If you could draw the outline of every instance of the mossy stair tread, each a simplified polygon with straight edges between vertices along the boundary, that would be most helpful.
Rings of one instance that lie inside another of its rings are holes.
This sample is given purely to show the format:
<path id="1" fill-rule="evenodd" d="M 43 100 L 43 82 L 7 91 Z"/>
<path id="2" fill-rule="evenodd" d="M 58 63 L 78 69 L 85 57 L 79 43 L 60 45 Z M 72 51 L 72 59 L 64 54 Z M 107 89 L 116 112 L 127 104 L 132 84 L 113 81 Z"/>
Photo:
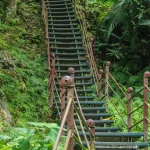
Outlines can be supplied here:
<path id="1" fill-rule="evenodd" d="M 56 40 L 54 39 L 58 40 L 56 39 L 63 40 L 81 40 L 83 38 L 79 37 L 75 37 L 77 38 L 71 37 L 64 37 L 66 38 L 58 37 L 51 37 L 50 39 Z"/>
<path id="2" fill-rule="evenodd" d="M 68 15 L 67 16 L 52 16 L 50 14 L 48 14 L 48 19 L 52 18 L 51 19 L 54 19 L 55 18 L 55 19 L 59 19 L 62 20 L 62 18 L 67 18 L 68 21 L 73 18 L 75 19 L 75 16 L 74 15 L 70 15 L 68 16 Z M 61 19 L 60 18 L 61 18 Z"/>
<path id="3" fill-rule="evenodd" d="M 51 49 L 62 50 L 84 50 L 84 48 L 82 47 L 51 47 Z"/>
<path id="4" fill-rule="evenodd" d="M 75 76 L 74 79 L 88 79 L 92 78 L 92 76 Z M 64 77 L 62 76 L 57 77 L 60 79 Z M 86 90 L 89 91 L 93 92 L 92 88 L 91 90 Z M 81 91 L 84 92 L 84 90 Z"/>
<path id="5" fill-rule="evenodd" d="M 94 110 L 92 109 L 97 110 L 95 109 L 99 110 L 104 109 L 104 110 L 107 108 L 103 107 L 100 106 L 104 105 L 104 102 L 100 102 L 88 101 L 80 101 L 80 103 L 83 108 L 81 109 L 88 110 Z M 98 105 L 100 107 L 83 107 L 86 105 L 96 105 L 97 106 Z M 75 101 L 73 101 L 77 104 L 79 102 Z M 61 102 L 57 101 L 58 104 Z M 66 103 L 67 103 L 67 102 L 66 101 Z"/>
<path id="6" fill-rule="evenodd" d="M 81 33 L 79 32 L 63 32 L 65 33 L 59 32 L 49 32 L 50 35 L 81 35 Z"/>
<path id="7" fill-rule="evenodd" d="M 87 64 L 57 64 L 54 66 L 58 67 L 62 67 L 60 66 L 65 67 L 77 67 L 90 66 Z"/>
<path id="8" fill-rule="evenodd" d="M 44 1 L 47 3 L 56 3 L 56 4 L 61 3 L 64 2 L 62 3 L 67 2 L 72 2 L 69 0 L 58 0 L 60 1 L 56 0 L 58 1 L 54 0 L 56 1 L 46 1 L 48 2 Z"/>
<path id="9" fill-rule="evenodd" d="M 54 59 L 57 61 L 64 61 L 62 62 L 67 61 L 86 61 L 86 59 L 85 58 L 81 58 L 77 59 L 78 58 L 67 59 L 59 58 Z"/>
<path id="10" fill-rule="evenodd" d="M 82 110 L 85 112 L 86 111 L 90 112 L 91 110 L 91 112 L 94 111 L 105 111 L 107 109 L 104 107 L 88 107 L 82 106 Z M 97 103 L 96 105 L 98 105 Z M 81 105 L 82 105 L 82 104 L 81 103 Z M 94 104 L 93 103 L 93 105 L 94 105 Z"/>
<path id="11" fill-rule="evenodd" d="M 134 147 L 138 146 L 139 148 L 143 148 L 148 146 L 150 144 L 147 142 L 96 142 L 98 141 L 95 142 L 96 150 L 97 150 L 98 147 L 99 149 L 100 150 L 122 150 L 120 149 L 124 150 L 128 150 L 125 148 L 130 148 L 132 149 L 129 149 L 129 150 L 131 150 L 137 150 L 132 148 Z M 85 147 L 86 143 L 85 140 L 84 142 L 83 140 L 82 143 Z"/>
<path id="12" fill-rule="evenodd" d="M 96 132 L 115 132 L 120 130 L 120 128 L 116 126 L 112 126 L 112 127 L 97 127 L 95 128 L 96 129 Z M 78 130 L 81 130 L 81 126 L 77 126 Z M 85 126 L 84 129 L 86 129 Z M 86 130 L 85 131 L 86 131 Z"/>
<path id="13" fill-rule="evenodd" d="M 78 96 L 79 99 L 92 99 L 96 97 L 93 96 Z M 75 97 L 74 97 L 75 99 L 77 98 Z M 56 95 L 56 97 L 57 97 L 57 96 Z"/>
<path id="14" fill-rule="evenodd" d="M 79 32 L 79 28 L 50 28 L 49 26 L 49 29 L 52 29 L 54 32 L 55 30 L 60 31 L 58 30 L 67 31 L 78 30 Z"/>
<path id="15" fill-rule="evenodd" d="M 66 10 L 67 11 L 69 9 L 73 9 L 73 7 L 66 7 L 62 8 L 53 8 L 47 9 L 51 11 L 52 10 L 56 10 L 57 11 L 62 10 Z"/>
<path id="16" fill-rule="evenodd" d="M 66 9 L 66 6 L 71 5 L 72 7 L 72 3 L 60 4 L 51 4 L 48 2 L 47 1 L 46 6 L 50 8 L 48 9 L 50 9 L 54 7 L 59 7 L 64 6 Z"/>
<path id="17" fill-rule="evenodd" d="M 52 26 L 78 26 L 78 24 L 76 23 L 64 24 L 55 24 L 51 23 L 47 25 Z"/>
<path id="18" fill-rule="evenodd" d="M 104 137 L 132 137 L 141 138 L 139 137 L 144 136 L 144 133 L 142 132 L 136 132 L 138 133 L 134 132 L 126 132 L 128 133 L 122 132 L 112 132 L 114 133 L 110 132 L 95 132 L 96 137 L 97 136 Z M 105 121 L 103 122 L 108 121 L 108 122 L 112 120 L 95 120 L 98 121 Z M 86 135 L 90 135 L 90 133 L 88 132 L 86 132 Z M 84 134 L 81 132 L 80 132 L 79 131 L 80 135 Z"/>
<path id="19" fill-rule="evenodd" d="M 56 16 L 52 17 L 54 16 L 49 17 L 51 16 L 48 17 L 48 22 L 52 21 L 50 22 L 58 22 L 58 23 L 62 22 L 60 23 L 65 22 L 76 22 L 77 24 L 78 21 L 73 15 L 71 16 L 66 16 L 68 17 L 62 16 L 62 18 L 61 18 L 58 16 L 54 17 Z M 70 18 L 73 17 L 75 18 Z"/>
<path id="20" fill-rule="evenodd" d="M 59 55 L 64 56 L 76 56 L 81 55 L 85 55 L 87 54 L 83 52 L 81 53 L 59 53 L 55 52 L 55 55 L 61 56 Z"/>
<path id="21" fill-rule="evenodd" d="M 63 14 L 68 14 L 66 15 L 73 14 L 75 13 L 72 11 L 68 11 L 58 12 L 54 12 L 48 11 L 48 14 L 54 15 L 52 14 L 57 14 L 61 16 Z"/>
<path id="22" fill-rule="evenodd" d="M 50 46 L 54 44 L 54 45 L 67 45 L 67 46 L 72 46 L 72 45 L 82 45 L 83 44 L 83 42 L 69 42 L 68 44 L 67 42 L 52 42 L 50 41 Z M 76 54 L 77 55 L 78 53 L 75 52 L 71 54 Z M 58 53 L 58 54 L 63 54 L 64 52 L 63 53 Z M 85 52 L 84 54 L 86 54 Z M 81 54 L 79 53 L 79 54 Z M 56 52 L 57 53 L 57 52 Z M 67 53 L 66 53 L 67 54 Z"/>
<path id="23" fill-rule="evenodd" d="M 92 113 L 88 112 L 90 113 L 83 113 L 86 118 L 87 116 L 90 117 L 110 117 L 110 114 L 108 113 Z"/>
<path id="24" fill-rule="evenodd" d="M 109 125 L 114 123 L 114 121 L 112 120 L 94 120 L 96 126 L 97 125 L 108 124 Z M 79 123 L 79 120 L 78 119 L 74 119 L 76 123 Z M 87 132 L 87 136 L 89 133 L 90 132 Z M 80 136 L 82 133 L 81 131 L 81 133 Z M 96 133 L 97 133 L 97 132 L 96 131 Z M 107 132 L 106 131 L 106 133 L 107 133 Z"/>
<path id="25" fill-rule="evenodd" d="M 77 70 L 74 72 L 79 73 L 90 73 L 90 70 Z M 67 73 L 67 70 L 57 70 L 56 68 L 56 72 L 63 73 Z"/>
<path id="26" fill-rule="evenodd" d="M 108 145 L 117 146 L 115 145 L 122 146 L 136 146 L 143 147 L 148 146 L 149 143 L 147 142 L 97 142 L 96 140 L 95 144 L 96 146 L 100 145 L 98 146 L 110 146 Z"/>

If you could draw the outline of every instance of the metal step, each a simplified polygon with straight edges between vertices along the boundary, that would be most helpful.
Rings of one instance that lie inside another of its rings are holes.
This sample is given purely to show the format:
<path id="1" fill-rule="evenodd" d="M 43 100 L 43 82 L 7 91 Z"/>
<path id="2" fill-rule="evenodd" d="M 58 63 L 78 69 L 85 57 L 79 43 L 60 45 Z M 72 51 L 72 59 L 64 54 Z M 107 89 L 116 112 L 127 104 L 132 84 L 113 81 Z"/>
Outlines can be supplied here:
<path id="1" fill-rule="evenodd" d="M 53 28 L 49 27 L 49 30 L 54 31 L 62 32 L 67 31 L 79 31 L 79 28 L 62 28 L 64 27 L 58 28 Z"/>
<path id="2" fill-rule="evenodd" d="M 79 32 L 57 32 L 53 31 L 55 32 L 49 32 L 50 35 L 64 35 L 62 36 L 71 35 L 80 35 L 81 37 L 81 33 Z"/>
<path id="3" fill-rule="evenodd" d="M 60 50 L 72 50 L 70 51 L 77 50 L 84 50 L 84 48 L 82 47 L 51 47 L 51 49 Z"/>
<path id="4" fill-rule="evenodd" d="M 50 5 L 50 2 L 46 4 L 46 7 L 50 8 L 48 9 L 55 8 L 64 8 L 72 6 L 72 3 L 61 4 L 57 3 L 59 4 L 53 4 L 51 3 Z"/>
<path id="5" fill-rule="evenodd" d="M 119 127 L 113 126 L 111 127 L 97 127 L 95 128 L 95 132 L 116 132 L 120 130 Z M 81 131 L 81 126 L 77 126 L 78 130 Z M 86 132 L 86 128 L 84 126 L 84 128 Z"/>
<path id="6" fill-rule="evenodd" d="M 55 1 L 51 0 L 53 1 L 45 1 L 46 4 L 57 4 L 55 5 L 60 4 L 64 4 L 68 2 L 69 3 L 72 1 L 70 0 L 58 0 L 60 1 L 56 0 Z"/>
<path id="7" fill-rule="evenodd" d="M 115 122 L 112 120 L 94 120 L 96 126 L 104 126 L 113 124 Z M 75 119 L 76 124 L 79 124 L 79 120 Z M 81 133 L 80 134 L 81 136 Z"/>
<path id="8" fill-rule="evenodd" d="M 55 52 L 55 55 L 58 56 L 67 56 L 65 57 L 69 56 L 67 57 L 73 56 L 74 57 L 79 55 L 82 56 L 86 55 L 87 54 L 83 52 L 81 53 L 61 53 Z"/>

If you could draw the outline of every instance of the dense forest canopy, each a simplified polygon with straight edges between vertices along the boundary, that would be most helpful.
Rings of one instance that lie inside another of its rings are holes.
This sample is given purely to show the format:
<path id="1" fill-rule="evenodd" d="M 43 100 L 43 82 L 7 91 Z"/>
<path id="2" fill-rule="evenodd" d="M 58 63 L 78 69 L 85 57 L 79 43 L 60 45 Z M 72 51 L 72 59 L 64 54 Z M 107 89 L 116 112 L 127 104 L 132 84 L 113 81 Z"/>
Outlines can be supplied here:
<path id="1" fill-rule="evenodd" d="M 142 70 L 146 67 L 150 65 L 150 53 L 149 49 L 150 43 L 150 1 L 140 0 L 120 0 L 115 2 L 111 0 L 101 1 L 103 0 L 95 0 L 93 1 L 89 1 L 88 9 L 87 14 L 87 19 L 90 25 L 90 30 L 94 35 L 96 40 L 96 44 L 95 53 L 98 54 L 97 61 L 102 60 L 101 62 L 106 60 L 110 60 L 112 62 L 119 64 L 119 66 L 123 66 L 129 69 L 129 72 L 135 74 Z"/>

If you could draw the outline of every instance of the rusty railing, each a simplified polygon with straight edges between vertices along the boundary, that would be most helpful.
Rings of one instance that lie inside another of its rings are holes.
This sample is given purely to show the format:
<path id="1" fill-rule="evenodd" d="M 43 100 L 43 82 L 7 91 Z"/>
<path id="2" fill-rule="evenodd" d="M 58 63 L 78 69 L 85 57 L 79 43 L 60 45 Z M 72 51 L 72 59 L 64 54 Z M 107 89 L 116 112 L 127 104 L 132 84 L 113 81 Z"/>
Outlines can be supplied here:
<path id="1" fill-rule="evenodd" d="M 93 47 L 94 39 L 91 34 L 90 36 L 87 30 L 87 24 L 85 20 L 85 8 L 84 8 L 85 6 L 82 7 L 81 1 L 77 0 L 73 0 L 74 8 L 76 15 L 76 16 L 79 21 L 79 23 L 81 28 L 83 40 L 84 46 L 89 60 L 90 66 L 91 77 L 92 76 L 93 76 L 94 82 L 98 85 L 99 79 L 98 75 L 99 76 L 96 63 L 93 52 Z M 97 85 L 96 87 L 97 95 L 98 93 L 98 87 Z"/>
<path id="2" fill-rule="evenodd" d="M 66 142 L 64 148 L 69 150 L 73 150 L 74 148 L 74 138 L 81 148 L 86 150 L 86 149 L 82 144 L 81 137 L 79 136 L 79 132 L 77 128 L 76 124 L 74 120 L 74 109 L 79 121 L 80 126 L 87 146 L 89 150 L 94 150 L 95 148 L 95 125 L 93 120 L 92 119 L 86 120 L 83 114 L 80 104 L 79 99 L 77 94 L 76 89 L 74 85 L 74 70 L 73 68 L 69 68 L 68 71 L 71 76 L 64 76 L 59 83 L 59 84 L 61 88 L 61 92 L 59 96 L 59 94 L 56 86 L 55 85 L 57 95 L 61 104 L 61 112 L 60 112 L 61 120 L 60 130 L 59 130 L 53 150 L 56 150 L 60 139 L 62 137 L 60 136 L 65 134 L 63 130 L 64 127 L 66 122 L 67 122 L 67 133 Z M 89 141 L 88 139 L 85 132 L 85 127 L 90 134 L 90 139 Z M 74 101 L 74 100 L 74 95 L 75 93 L 76 101 Z M 60 111 L 59 108 L 58 107 L 58 111 Z M 75 127 L 75 132 L 74 130 Z M 67 102 L 66 100 L 67 98 Z M 77 138 L 76 136 L 77 134 Z"/>
<path id="3" fill-rule="evenodd" d="M 132 131 L 134 127 L 138 127 L 136 126 L 143 122 L 144 141 L 144 142 L 148 142 L 148 125 L 150 125 L 150 120 L 148 115 L 150 115 L 149 110 L 150 108 L 148 100 L 148 95 L 150 91 L 148 80 L 150 77 L 150 72 L 145 72 L 144 75 L 143 88 L 142 88 L 137 92 L 133 95 L 132 96 L 133 88 L 131 87 L 129 87 L 126 93 L 119 84 L 110 72 L 109 69 L 110 65 L 110 61 L 106 63 L 105 72 L 105 76 L 103 80 L 103 70 L 100 70 L 99 75 L 98 96 L 99 95 L 100 96 L 100 100 L 104 98 L 105 98 L 105 104 L 107 108 L 108 106 L 108 101 L 110 101 L 113 106 L 120 117 L 125 126 L 127 131 L 130 132 Z M 143 93 L 143 97 L 141 97 L 141 102 L 142 104 L 133 109 L 132 107 L 133 103 L 132 103 L 134 100 L 142 91 Z M 133 121 L 133 114 L 137 113 L 141 108 L 143 113 L 144 114 L 140 117 L 139 115 L 139 120 Z M 122 107 L 120 108 L 124 109 L 125 114 L 126 112 L 127 119 L 124 118 L 124 114 L 122 114 L 118 108 L 115 103 L 116 101 L 119 102 Z M 120 94 L 117 94 L 117 93 L 112 86 L 113 83 L 118 90 L 119 88 Z M 111 98 L 115 96 L 115 101 Z M 102 98 L 102 94 L 104 95 Z"/>
<path id="4" fill-rule="evenodd" d="M 148 81 L 150 77 L 150 72 L 145 72 L 143 78 L 143 88 L 142 88 L 137 92 L 133 95 L 130 94 L 133 92 L 133 88 L 132 87 L 128 88 L 128 131 L 131 132 L 133 128 L 137 126 L 138 124 L 143 123 L 144 140 L 144 142 L 148 142 L 148 127 L 150 124 L 150 120 L 149 115 L 150 115 L 149 111 L 150 107 L 149 102 L 148 102 L 150 99 L 148 99 L 148 96 L 150 92 L 150 90 L 149 86 Z M 141 102 L 142 104 L 133 110 L 132 107 L 132 103 L 136 97 L 137 97 L 139 93 L 140 93 L 143 92 L 143 99 L 141 99 Z M 141 115 L 142 118 L 141 119 L 139 115 L 139 120 L 138 120 L 135 122 L 133 122 L 132 115 L 138 112 L 141 108 L 143 110 L 143 114 L 141 114 Z"/>

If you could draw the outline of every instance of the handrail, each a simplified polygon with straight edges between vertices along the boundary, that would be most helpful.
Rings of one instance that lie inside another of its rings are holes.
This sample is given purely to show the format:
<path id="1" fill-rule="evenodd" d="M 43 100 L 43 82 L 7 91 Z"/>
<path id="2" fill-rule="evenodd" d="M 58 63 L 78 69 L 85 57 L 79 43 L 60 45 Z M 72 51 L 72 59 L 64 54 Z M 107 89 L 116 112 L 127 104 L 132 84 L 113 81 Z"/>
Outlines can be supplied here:
<path id="1" fill-rule="evenodd" d="M 137 92 L 133 95 L 132 96 L 133 88 L 131 87 L 129 87 L 127 93 L 127 94 L 123 91 L 119 84 L 116 80 L 112 75 L 109 70 L 110 65 L 110 61 L 106 63 L 105 76 L 105 81 L 104 79 L 105 87 L 105 91 L 104 93 L 105 97 L 105 101 L 106 107 L 109 99 L 111 103 L 120 117 L 124 124 L 127 128 L 128 132 L 131 132 L 133 128 L 140 124 L 143 120 L 144 141 L 147 142 L 148 140 L 148 124 L 150 123 L 150 119 L 148 119 L 148 111 L 150 108 L 149 104 L 148 103 L 148 93 L 150 92 L 150 88 L 148 86 L 148 80 L 150 77 L 150 72 L 146 72 L 144 73 L 144 77 L 143 88 L 142 88 Z M 116 106 L 110 95 L 113 94 L 114 94 L 117 99 L 123 107 L 121 108 L 124 109 L 127 114 L 127 121 L 125 120 L 123 116 L 120 112 L 120 111 Z M 143 96 L 143 100 L 141 100 L 142 104 L 133 109 L 132 107 L 132 103 L 134 99 L 137 95 L 143 91 L 144 92 Z M 127 106 L 126 106 L 124 101 L 120 97 L 111 85 L 109 80 L 111 80 L 115 83 L 116 87 L 120 90 L 123 95 L 126 100 L 127 98 Z M 103 81 L 102 78 L 103 70 L 101 70 L 99 74 L 99 83 L 100 85 L 98 87 L 99 97 L 101 98 L 102 93 L 100 93 L 102 90 Z M 141 109 L 143 109 L 143 113 L 142 120 L 140 116 L 139 118 L 140 119 L 133 122 L 132 115 L 136 113 Z M 111 91 L 113 93 L 110 93 L 110 89 Z"/>
<path id="2" fill-rule="evenodd" d="M 94 38 L 92 38 L 92 37 L 88 35 L 87 26 L 86 22 L 85 21 L 85 9 L 80 5 L 83 5 L 79 3 L 81 2 L 77 0 L 73 0 L 74 8 L 77 18 L 79 21 L 79 23 L 81 27 L 83 40 L 84 46 L 86 50 L 90 64 L 91 75 L 93 76 L 94 82 L 98 84 L 99 81 L 98 74 L 99 76 L 98 72 L 97 67 L 94 56 L 93 51 L 93 46 Z M 98 89 L 96 86 L 97 93 L 98 95 Z"/>
<path id="3" fill-rule="evenodd" d="M 75 144 L 71 144 L 73 142 L 73 138 L 72 141 L 70 144 L 70 139 L 68 138 L 72 138 L 74 137 L 73 131 L 73 127 L 75 127 L 75 130 L 77 134 L 79 140 L 76 142 L 79 142 L 79 145 L 82 145 L 76 125 L 74 121 L 73 122 L 73 117 L 74 111 L 75 110 L 84 136 L 87 146 L 89 150 L 92 149 L 92 150 L 95 149 L 95 142 L 94 144 L 95 138 L 95 128 L 94 121 L 90 119 L 91 120 L 86 120 L 84 116 L 81 108 L 79 99 L 77 94 L 76 89 L 74 85 L 74 69 L 70 67 L 68 70 L 69 74 L 71 74 L 71 77 L 67 76 L 63 77 L 59 83 L 60 88 L 61 86 L 61 95 L 58 94 L 57 88 L 55 82 L 54 83 L 56 89 L 56 93 L 60 101 L 61 104 L 62 102 L 61 109 L 61 123 L 60 130 L 59 130 L 55 144 L 53 148 L 53 150 L 56 150 L 57 147 L 61 136 L 63 132 L 63 128 L 66 122 L 66 118 L 67 119 L 67 123 L 68 133 L 64 149 L 69 148 L 69 150 L 73 150 L 73 149 L 72 145 L 74 145 Z M 67 100 L 69 97 L 70 93 L 70 89 L 72 89 L 71 95 L 73 95 L 74 92 L 76 97 L 77 102 L 77 106 L 76 103 L 75 105 L 73 100 L 71 104 L 69 104 L 70 100 L 67 101 L 67 106 L 64 105 L 66 105 L 65 101 L 66 95 L 67 92 Z M 87 130 L 90 134 L 91 143 L 90 144 L 88 140 L 85 131 L 84 127 L 86 128 Z M 74 106 L 76 108 L 74 109 L 70 106 Z M 70 132 L 70 127 L 72 127 L 72 129 Z M 55 74 L 56 79 L 58 79 L 56 76 Z M 68 86 L 69 83 L 69 88 Z M 70 111 L 69 113 L 67 112 Z M 83 128 L 83 124 L 84 126 Z"/>
<path id="4" fill-rule="evenodd" d="M 57 150 L 57 147 L 62 133 L 66 120 L 67 116 L 69 112 L 69 110 L 73 101 L 73 98 L 70 98 L 68 101 L 67 107 L 65 113 L 63 117 L 63 119 L 61 123 L 60 129 L 57 136 L 53 149 L 53 150 Z M 70 128 L 70 130 L 71 130 L 71 129 Z"/>

